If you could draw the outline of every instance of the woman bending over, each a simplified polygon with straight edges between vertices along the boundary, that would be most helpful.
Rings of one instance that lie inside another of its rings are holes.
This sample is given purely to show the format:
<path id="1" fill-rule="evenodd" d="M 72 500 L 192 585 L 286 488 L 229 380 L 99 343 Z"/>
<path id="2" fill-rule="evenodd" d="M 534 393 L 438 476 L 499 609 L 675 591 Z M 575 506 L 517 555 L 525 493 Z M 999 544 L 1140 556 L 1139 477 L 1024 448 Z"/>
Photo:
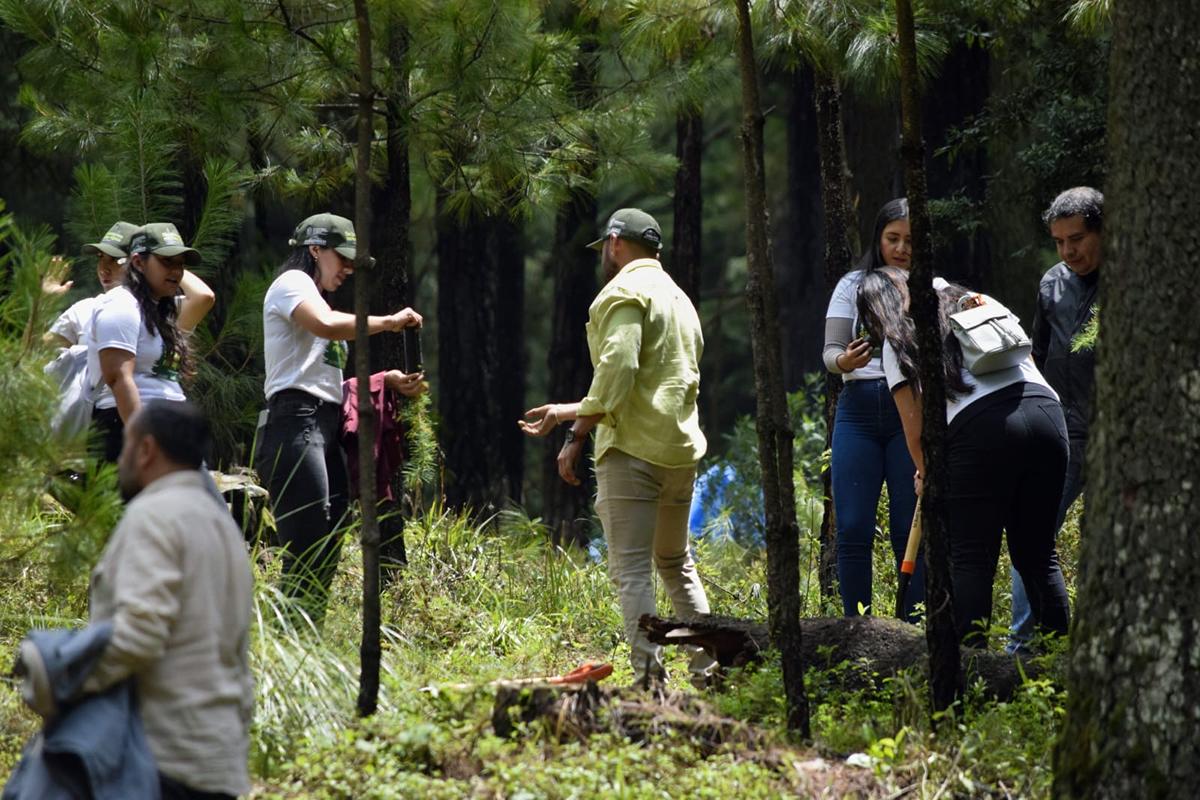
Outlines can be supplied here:
<path id="1" fill-rule="evenodd" d="M 950 284 L 938 292 L 946 400 L 947 531 L 949 538 L 956 629 L 963 644 L 983 647 L 991 615 L 992 588 L 1002 537 L 1006 535 L 1012 563 L 1026 585 L 1036 623 L 1043 631 L 1066 634 L 1069 620 L 1068 598 L 1055 547 L 1056 522 L 1068 458 L 1067 430 L 1058 397 L 1029 359 L 1014 367 L 974 376 L 963 365 L 962 349 L 949 327 L 949 317 L 967 290 Z M 907 272 L 886 267 L 863 278 L 858 310 L 873 338 L 883 342 L 882 365 L 902 421 L 906 443 L 916 465 L 917 492 L 923 475 L 921 396 L 914 328 L 908 313 Z"/>

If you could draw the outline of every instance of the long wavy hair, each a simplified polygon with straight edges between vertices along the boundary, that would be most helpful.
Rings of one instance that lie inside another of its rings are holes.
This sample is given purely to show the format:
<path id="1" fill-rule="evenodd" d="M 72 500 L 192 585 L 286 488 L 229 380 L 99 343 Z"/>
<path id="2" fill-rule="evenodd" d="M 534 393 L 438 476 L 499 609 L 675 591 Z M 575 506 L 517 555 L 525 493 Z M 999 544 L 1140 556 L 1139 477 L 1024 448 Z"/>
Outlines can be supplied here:
<path id="1" fill-rule="evenodd" d="M 163 356 L 177 355 L 180 376 L 184 380 L 190 380 L 195 375 L 195 365 L 186 335 L 180 330 L 177 323 L 178 307 L 174 297 L 156 298 L 153 293 L 138 263 L 150 256 L 138 254 L 130 257 L 123 285 L 133 294 L 139 306 L 143 324 L 152 335 L 156 333 L 163 338 Z"/>
<path id="2" fill-rule="evenodd" d="M 880 248 L 880 242 L 884 228 L 890 223 L 902 219 L 906 220 L 910 217 L 907 199 L 902 197 L 891 200 L 884 204 L 879 210 L 875 220 L 872 238 L 869 246 L 863 254 L 855 268 L 867 272 L 874 271 L 886 266 Z"/>
<path id="3" fill-rule="evenodd" d="M 895 352 L 900 371 L 916 391 L 920 391 L 918 364 L 919 354 L 914 325 L 908 312 L 907 271 L 891 266 L 884 266 L 865 272 L 859 291 L 858 312 L 861 320 L 875 342 L 887 341 Z M 970 392 L 971 388 L 962 377 L 963 357 L 961 347 L 950 329 L 949 316 L 956 311 L 958 301 L 969 290 L 954 284 L 938 291 L 939 307 L 938 321 L 942 344 L 944 381 L 947 399 L 952 400 Z"/>

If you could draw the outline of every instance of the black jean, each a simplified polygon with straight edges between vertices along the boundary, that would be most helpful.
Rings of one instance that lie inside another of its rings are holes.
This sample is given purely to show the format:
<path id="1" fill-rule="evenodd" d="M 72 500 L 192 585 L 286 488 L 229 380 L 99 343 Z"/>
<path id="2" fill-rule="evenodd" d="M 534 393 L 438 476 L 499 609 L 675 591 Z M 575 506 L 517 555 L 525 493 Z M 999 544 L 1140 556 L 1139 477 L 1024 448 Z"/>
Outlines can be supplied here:
<path id="1" fill-rule="evenodd" d="M 92 416 L 92 430 L 89 437 L 89 452 L 95 457 L 109 463 L 117 463 L 123 444 L 124 424 L 116 407 L 94 410 Z"/>
<path id="2" fill-rule="evenodd" d="M 223 793 L 205 792 L 191 788 L 160 773 L 160 781 L 161 800 L 235 800 L 235 796 Z"/>
<path id="3" fill-rule="evenodd" d="M 321 621 L 340 555 L 341 543 L 340 529 L 345 520 L 348 506 L 348 473 L 339 440 L 341 421 L 341 404 L 325 402 L 301 390 L 283 390 L 273 396 L 268 405 L 268 420 L 260 436 L 254 466 L 270 492 L 278 540 L 283 549 L 283 593 L 299 601 L 314 621 Z"/>
<path id="4" fill-rule="evenodd" d="M 1011 561 L 1024 582 L 1036 624 L 1044 630 L 1065 635 L 1069 621 L 1068 598 L 1055 547 L 1057 519 L 1068 461 L 1068 438 L 1061 406 L 1057 400 L 1041 394 L 1034 384 L 1017 384 L 968 406 L 951 424 L 947 438 L 948 493 L 947 512 L 956 626 L 961 641 L 970 645 L 983 645 L 979 624 L 986 630 L 991 618 L 993 584 L 1002 536 L 1006 534 Z"/>

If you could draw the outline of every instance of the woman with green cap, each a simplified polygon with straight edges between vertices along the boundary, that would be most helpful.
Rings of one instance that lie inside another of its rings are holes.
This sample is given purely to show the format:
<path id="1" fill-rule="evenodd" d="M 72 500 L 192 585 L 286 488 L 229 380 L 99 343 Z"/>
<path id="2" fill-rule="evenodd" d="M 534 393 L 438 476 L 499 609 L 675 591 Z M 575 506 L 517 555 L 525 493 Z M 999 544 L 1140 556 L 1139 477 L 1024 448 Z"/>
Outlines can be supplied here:
<path id="1" fill-rule="evenodd" d="M 348 354 L 347 341 L 355 337 L 355 315 L 332 310 L 326 298 L 354 273 L 356 237 L 352 221 L 329 213 L 310 216 L 299 224 L 290 242 L 292 251 L 265 295 L 263 314 L 267 409 L 257 443 L 256 470 L 270 492 L 279 543 L 284 547 L 284 594 L 300 600 L 313 620 L 320 621 L 340 553 L 340 539 L 336 532 L 349 504 L 348 472 L 339 442 L 343 374 Z M 423 318 L 409 307 L 387 316 L 368 316 L 368 334 L 420 326 Z M 421 376 L 391 372 L 389 386 L 405 395 L 419 393 Z"/>
<path id="2" fill-rule="evenodd" d="M 83 245 L 81 254 L 97 256 L 96 273 L 101 289 L 100 295 L 84 298 L 74 303 L 57 318 L 44 338 L 49 343 L 64 347 L 70 347 L 84 342 L 84 334 L 90 326 L 92 315 L 100 298 L 124 280 L 130 242 L 133 234 L 139 228 L 131 223 L 118 221 L 101 237 L 100 241 Z M 62 295 L 71 288 L 73 281 L 48 280 L 43 287 L 47 294 Z"/>
<path id="3" fill-rule="evenodd" d="M 173 223 L 150 223 L 136 230 L 130 238 L 128 266 L 124 282 L 101 297 L 92 322 L 89 361 L 90 375 L 99 375 L 111 392 L 98 398 L 92 420 L 103 436 L 103 459 L 114 462 L 120 452 L 124 424 L 143 402 L 150 399 L 181 401 L 186 399 L 179 380 L 193 373 L 186 336 L 211 308 L 216 297 L 206 284 L 184 267 L 201 263 L 201 253 L 185 245 Z"/>

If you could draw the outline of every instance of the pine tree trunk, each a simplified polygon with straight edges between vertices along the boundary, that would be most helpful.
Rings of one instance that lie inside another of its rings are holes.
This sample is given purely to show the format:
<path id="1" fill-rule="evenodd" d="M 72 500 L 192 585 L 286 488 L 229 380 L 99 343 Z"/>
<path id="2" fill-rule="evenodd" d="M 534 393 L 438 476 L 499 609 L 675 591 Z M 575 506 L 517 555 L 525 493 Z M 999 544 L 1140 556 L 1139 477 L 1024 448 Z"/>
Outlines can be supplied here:
<path id="1" fill-rule="evenodd" d="M 383 16 L 383 40 L 386 44 L 389 80 L 383 90 L 383 104 L 386 135 L 384 146 L 386 157 L 382 183 L 374 194 L 374 210 L 378 225 L 373 226 L 372 249 L 378 260 L 372 283 L 371 313 L 381 315 L 395 312 L 411 303 L 409 287 L 411 260 L 411 209 L 412 205 L 409 148 L 409 82 L 408 53 L 411 34 L 398 14 L 392 13 Z M 403 363 L 403 336 L 385 336 L 373 343 L 372 371 L 401 367 Z"/>
<path id="2" fill-rule="evenodd" d="M 378 260 L 372 278 L 371 314 L 386 315 L 411 304 L 410 294 L 411 236 L 411 190 L 409 144 L 409 74 L 408 55 L 410 40 L 408 28 L 399 14 L 393 11 L 384 13 L 382 39 L 386 46 L 388 83 L 383 92 L 384 119 L 386 126 L 384 146 L 386 164 L 383 170 L 383 181 L 374 194 L 374 215 L 379 224 L 373 225 L 372 250 Z M 381 524 L 380 564 L 388 566 L 405 564 L 407 559 L 403 534 L 406 514 L 411 510 L 405 500 L 406 492 L 402 473 L 398 469 L 391 479 L 393 496 L 400 501 L 386 509 L 392 516 Z M 404 369 L 404 336 L 378 336 L 372 344 L 371 372 L 395 368 Z M 383 574 L 385 581 L 396 574 L 393 569 L 384 569 Z M 419 332 L 411 330 L 405 336 L 420 336 Z"/>
<path id="3" fill-rule="evenodd" d="M 815 104 L 815 82 L 812 68 L 801 64 L 790 73 L 788 83 L 789 96 L 786 124 L 787 155 L 786 220 L 777 233 L 779 246 L 776 251 L 775 270 L 782 336 L 781 343 L 785 390 L 794 391 L 803 388 L 806 374 L 824 370 L 821 359 L 827 293 L 823 291 L 824 231 L 819 124 Z"/>
<path id="4" fill-rule="evenodd" d="M 947 479 L 944 448 L 946 429 L 946 406 L 937 294 L 931 285 L 934 272 L 931 229 L 926 202 L 926 189 L 914 25 L 911 0 L 897 0 L 903 131 L 902 147 L 914 249 L 909 284 L 912 312 L 920 355 L 919 372 L 923 413 L 922 447 L 925 471 L 921 498 L 927 563 L 926 581 L 927 613 L 926 628 L 930 659 L 931 699 L 934 712 L 949 708 L 961 691 L 961 668 L 954 619 L 948 541 L 944 510 Z"/>
<path id="5" fill-rule="evenodd" d="M 696 308 L 700 307 L 701 262 L 702 254 L 702 194 L 701 173 L 703 149 L 703 112 L 700 108 L 680 110 L 676 118 L 676 152 L 679 164 L 675 177 L 674 205 L 674 225 L 670 258 L 665 266 L 678 285 L 684 290 Z"/>
<path id="6" fill-rule="evenodd" d="M 771 259 L 763 148 L 763 121 L 758 86 L 758 69 L 755 57 L 748 0 L 737 0 L 738 44 L 743 110 L 741 131 L 746 205 L 748 274 L 746 292 L 751 321 L 751 337 L 757 407 L 756 423 L 764 502 L 768 564 L 768 610 L 772 638 L 781 652 L 788 729 L 806 738 L 810 736 L 809 708 L 804 684 L 799 617 L 799 532 L 796 519 L 793 477 L 793 438 L 782 379 L 777 307 Z"/>
<path id="7" fill-rule="evenodd" d="M 497 397 L 499 418 L 506 422 L 495 432 L 499 439 L 504 473 L 510 499 L 520 505 L 523 501 L 522 493 L 524 474 L 525 436 L 515 424 L 525 411 L 525 399 L 527 359 L 525 325 L 525 247 L 519 222 L 502 211 L 492 221 L 492 253 L 495 259 L 498 284 L 498 302 L 496 320 L 499 362 L 493 391 Z M 510 207 L 515 207 L 516 199 Z"/>
<path id="8" fill-rule="evenodd" d="M 360 648 L 361 671 L 357 707 L 358 714 L 365 717 L 373 714 L 377 706 L 381 658 L 380 629 L 379 551 L 380 537 L 376 509 L 376 466 L 372 443 L 375 439 L 376 420 L 370 385 L 368 325 L 371 266 L 370 261 L 371 203 L 370 161 L 373 132 L 373 104 L 371 32 L 366 0 L 354 0 L 358 43 L 358 69 L 359 73 L 355 202 L 355 223 L 358 240 L 354 294 L 356 323 L 355 360 L 358 405 L 359 467 L 359 494 L 361 518 L 361 540 L 364 574 L 363 580 L 362 637 Z"/>
<path id="9" fill-rule="evenodd" d="M 928 94 L 938 102 L 925 104 L 923 111 L 924 128 L 929 136 L 929 151 L 936 154 L 951 142 L 952 133 L 973 123 L 974 119 L 984 112 L 988 102 L 991 48 L 974 46 L 959 42 L 953 46 L 928 89 Z M 934 155 L 929 161 L 928 182 L 929 197 L 944 199 L 959 197 L 971 203 L 981 214 L 988 199 L 988 162 L 986 148 L 960 148 L 952 154 Z M 943 277 L 977 289 L 990 287 L 991 233 L 985 224 L 967 232 L 948 223 L 940 244 L 936 247 L 935 258 Z M 1027 284 L 1022 283 L 1019 291 L 1031 297 Z M 996 293 L 997 297 L 1007 300 L 1004 294 Z"/>
<path id="10" fill-rule="evenodd" d="M 489 252 L 488 219 L 478 215 L 463 219 L 445 209 L 445 196 L 439 191 L 436 203 L 436 248 L 438 260 L 438 404 L 446 472 L 445 498 L 449 508 L 468 509 L 484 518 L 501 509 L 508 495 L 500 443 L 500 429 L 515 425 L 514 420 L 502 418 L 496 392 L 499 358 L 496 320 L 499 294 L 497 275 L 493 254 Z"/>
<path id="11" fill-rule="evenodd" d="M 817 75 L 814 96 L 817 120 L 824 227 L 824 298 L 830 297 L 840 278 L 850 269 L 852 257 L 847 228 L 846 170 L 840 87 L 836 79 L 827 75 Z M 828 465 L 822 474 L 823 514 L 820 536 L 821 547 L 819 577 L 822 597 L 831 600 L 837 599 L 835 584 L 837 575 L 836 518 L 832 496 L 831 472 Z M 827 372 L 822 365 L 825 376 L 825 394 L 826 448 L 831 449 L 837 403 L 843 384 L 841 376 Z"/>
<path id="12" fill-rule="evenodd" d="M 551 402 L 570 402 L 583 398 L 591 382 L 592 372 L 585 331 L 590 303 L 596 294 L 598 256 L 585 245 L 596 237 L 598 211 L 596 198 L 590 189 L 580 188 L 570 192 L 556 214 L 554 238 L 547 268 L 553 282 L 553 296 L 550 341 L 547 357 L 548 382 L 546 398 Z M 586 545 L 594 480 L 590 469 L 579 470 L 580 486 L 570 486 L 558 475 L 557 456 L 562 444 L 561 433 L 546 437 L 542 460 L 543 516 L 555 546 Z M 596 81 L 597 23 L 594 15 L 584 14 L 579 3 L 569 3 L 555 9 L 564 16 L 562 27 L 578 32 L 580 43 L 573 79 L 572 94 L 577 107 L 583 111 L 595 104 L 597 94 Z M 594 166 L 584 163 L 580 177 L 587 186 L 594 176 Z M 591 453 L 585 449 L 584 464 Z M 590 448 L 590 437 L 584 448 Z"/>
<path id="13" fill-rule="evenodd" d="M 1200 64 L 1195 49 L 1200 36 L 1200 3 L 1117 0 L 1114 10 L 1105 220 L 1105 259 L 1099 292 L 1103 318 L 1087 464 L 1086 508 L 1081 558 L 1083 583 L 1078 594 L 1068 681 L 1067 719 L 1055 753 L 1056 798 L 1193 798 L 1200 783 L 1200 617 L 1195 610 L 1195 588 L 1200 582 L 1196 537 L 1200 515 L 1200 334 L 1195 306 L 1195 254 L 1200 251 L 1200 165 L 1195 148 L 1200 91 Z"/>
<path id="14" fill-rule="evenodd" d="M 597 291 L 597 255 L 585 246 L 596 236 L 598 211 L 595 197 L 587 191 L 579 190 L 557 212 L 550 267 L 553 274 L 554 295 L 550 346 L 547 358 L 549 379 L 547 397 L 554 402 L 567 402 L 583 398 L 591 382 L 592 372 L 585 331 L 589 306 Z M 587 520 L 593 483 L 590 469 L 580 471 L 581 486 L 570 486 L 558 474 L 557 455 L 562 445 L 561 435 L 552 434 L 546 443 L 543 459 L 543 515 L 555 544 L 562 546 L 573 544 L 584 546 L 587 540 Z"/>

